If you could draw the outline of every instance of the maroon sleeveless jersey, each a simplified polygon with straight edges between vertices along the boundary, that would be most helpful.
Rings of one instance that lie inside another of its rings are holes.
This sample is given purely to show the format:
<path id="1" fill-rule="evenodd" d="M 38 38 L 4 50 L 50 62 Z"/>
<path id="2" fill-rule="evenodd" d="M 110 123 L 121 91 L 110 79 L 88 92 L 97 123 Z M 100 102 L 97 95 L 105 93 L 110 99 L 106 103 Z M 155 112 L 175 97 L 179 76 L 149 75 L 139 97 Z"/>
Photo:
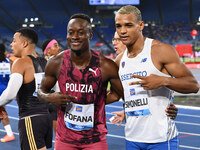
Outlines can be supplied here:
<path id="1" fill-rule="evenodd" d="M 84 105 L 90 104 L 94 104 L 94 120 L 93 127 L 94 128 L 80 131 L 73 130 L 69 128 L 65 125 L 64 117 L 65 113 L 65 108 L 61 107 L 58 107 L 57 129 L 56 134 L 56 140 L 77 145 L 90 144 L 101 141 L 106 139 L 107 130 L 106 125 L 105 108 L 106 94 L 107 84 L 102 82 L 102 77 L 100 65 L 100 57 L 98 52 L 91 50 L 92 54 L 92 57 L 88 66 L 84 69 L 78 69 L 72 65 L 72 61 L 70 55 L 70 50 L 66 50 L 63 54 L 63 60 L 60 71 L 59 79 L 58 79 L 60 90 L 64 94 L 78 97 L 72 102 L 74 103 Z"/>

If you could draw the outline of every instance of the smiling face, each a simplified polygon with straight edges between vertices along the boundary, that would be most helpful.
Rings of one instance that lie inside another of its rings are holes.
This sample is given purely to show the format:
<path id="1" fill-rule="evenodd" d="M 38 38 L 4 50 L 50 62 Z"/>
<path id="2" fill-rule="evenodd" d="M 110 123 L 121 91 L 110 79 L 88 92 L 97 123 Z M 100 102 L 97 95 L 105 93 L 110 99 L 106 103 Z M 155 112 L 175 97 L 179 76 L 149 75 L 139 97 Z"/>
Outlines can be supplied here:
<path id="1" fill-rule="evenodd" d="M 127 14 L 121 14 L 117 13 L 115 18 L 115 22 L 116 30 L 118 34 L 119 35 L 121 40 L 126 46 L 130 46 L 134 44 L 141 35 L 142 37 L 142 31 L 144 27 L 144 25 L 143 21 L 138 21 L 136 17 L 133 13 Z"/>
<path id="2" fill-rule="evenodd" d="M 54 43 L 47 51 L 47 55 L 48 53 L 50 57 L 51 56 L 59 54 L 60 50 L 60 45 L 59 47 L 58 43 Z"/>
<path id="3" fill-rule="evenodd" d="M 80 51 L 89 50 L 89 40 L 91 39 L 92 35 L 91 31 L 89 27 L 89 23 L 86 20 L 78 18 L 74 18 L 69 21 L 67 29 L 67 43 L 69 47 L 70 47 L 72 51 L 76 52 Z"/>

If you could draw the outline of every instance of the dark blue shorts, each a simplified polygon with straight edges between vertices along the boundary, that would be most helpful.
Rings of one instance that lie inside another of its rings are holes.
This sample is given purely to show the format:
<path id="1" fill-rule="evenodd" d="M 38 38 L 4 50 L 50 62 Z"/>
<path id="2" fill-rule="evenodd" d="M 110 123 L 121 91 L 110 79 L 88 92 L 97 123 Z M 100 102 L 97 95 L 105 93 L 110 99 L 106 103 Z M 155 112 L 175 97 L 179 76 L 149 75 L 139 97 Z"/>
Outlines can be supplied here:
<path id="1" fill-rule="evenodd" d="M 126 139 L 126 150 L 178 150 L 178 146 L 179 140 L 177 135 L 176 137 L 169 141 L 157 143 L 145 143 L 135 142 L 127 141 Z"/>

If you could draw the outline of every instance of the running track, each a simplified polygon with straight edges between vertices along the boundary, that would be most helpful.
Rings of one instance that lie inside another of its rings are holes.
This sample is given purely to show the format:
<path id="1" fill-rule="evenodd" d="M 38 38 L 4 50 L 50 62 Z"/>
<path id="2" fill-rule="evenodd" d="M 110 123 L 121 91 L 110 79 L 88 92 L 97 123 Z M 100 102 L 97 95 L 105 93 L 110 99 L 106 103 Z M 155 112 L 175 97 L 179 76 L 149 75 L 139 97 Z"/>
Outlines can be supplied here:
<path id="1" fill-rule="evenodd" d="M 198 107 L 188 107 L 178 106 L 179 108 L 179 112 L 177 117 L 175 121 L 176 121 L 176 125 L 179 131 L 180 142 L 179 145 L 179 150 L 200 150 L 200 108 Z M 122 109 L 122 102 L 115 102 L 117 103 L 110 104 L 106 106 L 106 112 L 108 132 L 107 138 L 108 142 L 109 150 L 125 150 L 124 129 L 124 123 L 120 126 L 114 125 L 110 123 L 108 119 L 112 116 L 111 112 L 116 111 L 118 111 Z M 10 119 L 10 123 L 12 127 L 12 129 L 15 135 L 16 140 L 11 142 L 5 143 L 0 143 L 0 150 L 20 150 L 19 145 L 18 123 L 18 108 L 16 102 L 17 101 L 14 101 L 7 105 L 7 111 Z M 0 127 L 0 138 L 4 136 L 5 135 L 5 131 L 3 126 L 1 122 Z M 53 148 L 52 148 L 48 150 L 53 150 Z M 53 143 L 54 145 L 54 140 Z"/>

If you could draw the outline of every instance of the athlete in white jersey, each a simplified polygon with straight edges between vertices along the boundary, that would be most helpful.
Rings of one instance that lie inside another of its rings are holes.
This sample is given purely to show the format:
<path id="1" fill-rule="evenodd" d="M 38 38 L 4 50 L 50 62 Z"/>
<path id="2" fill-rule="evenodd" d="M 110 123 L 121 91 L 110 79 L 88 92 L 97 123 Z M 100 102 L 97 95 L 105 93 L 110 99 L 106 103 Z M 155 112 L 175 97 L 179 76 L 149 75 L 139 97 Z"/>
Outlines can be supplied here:
<path id="1" fill-rule="evenodd" d="M 154 143 L 166 141 L 167 139 L 171 139 L 178 135 L 178 133 L 173 121 L 166 116 L 165 111 L 170 102 L 172 95 L 173 91 L 168 88 L 164 86 L 154 90 L 146 90 L 140 85 L 130 85 L 128 84 L 134 81 L 138 81 L 141 79 L 136 78 L 132 78 L 130 75 L 134 74 L 142 76 L 148 76 L 151 74 L 162 76 L 168 76 L 160 71 L 153 65 L 151 58 L 151 49 L 152 39 L 146 38 L 144 45 L 143 51 L 137 55 L 134 59 L 132 58 L 128 58 L 127 54 L 127 50 L 125 51 L 120 63 L 119 70 L 119 74 L 122 84 L 124 88 L 124 95 L 125 99 L 124 106 L 127 117 L 125 130 L 126 138 L 127 140 L 132 141 L 147 143 Z M 132 65 L 137 64 L 138 65 Z M 156 130 L 153 129 L 156 128 Z"/>
<path id="2" fill-rule="evenodd" d="M 116 30 L 121 40 L 126 46 L 127 48 L 124 53 L 118 55 L 116 62 L 119 67 L 119 74 L 124 90 L 124 105 L 126 117 L 126 125 L 125 129 L 126 143 L 126 149 L 129 150 L 178 150 L 178 132 L 173 121 L 168 116 L 167 118 L 165 110 L 173 98 L 173 90 L 182 93 L 194 93 L 198 92 L 199 88 L 198 82 L 197 82 L 192 74 L 184 64 L 180 62 L 179 58 L 175 50 L 171 46 L 152 39 L 146 38 L 143 36 L 142 31 L 144 27 L 144 22 L 142 21 L 141 12 L 136 7 L 128 5 L 129 6 L 124 6 L 116 13 L 115 20 Z M 123 117 L 123 114 L 116 113 L 118 118 Z"/>

